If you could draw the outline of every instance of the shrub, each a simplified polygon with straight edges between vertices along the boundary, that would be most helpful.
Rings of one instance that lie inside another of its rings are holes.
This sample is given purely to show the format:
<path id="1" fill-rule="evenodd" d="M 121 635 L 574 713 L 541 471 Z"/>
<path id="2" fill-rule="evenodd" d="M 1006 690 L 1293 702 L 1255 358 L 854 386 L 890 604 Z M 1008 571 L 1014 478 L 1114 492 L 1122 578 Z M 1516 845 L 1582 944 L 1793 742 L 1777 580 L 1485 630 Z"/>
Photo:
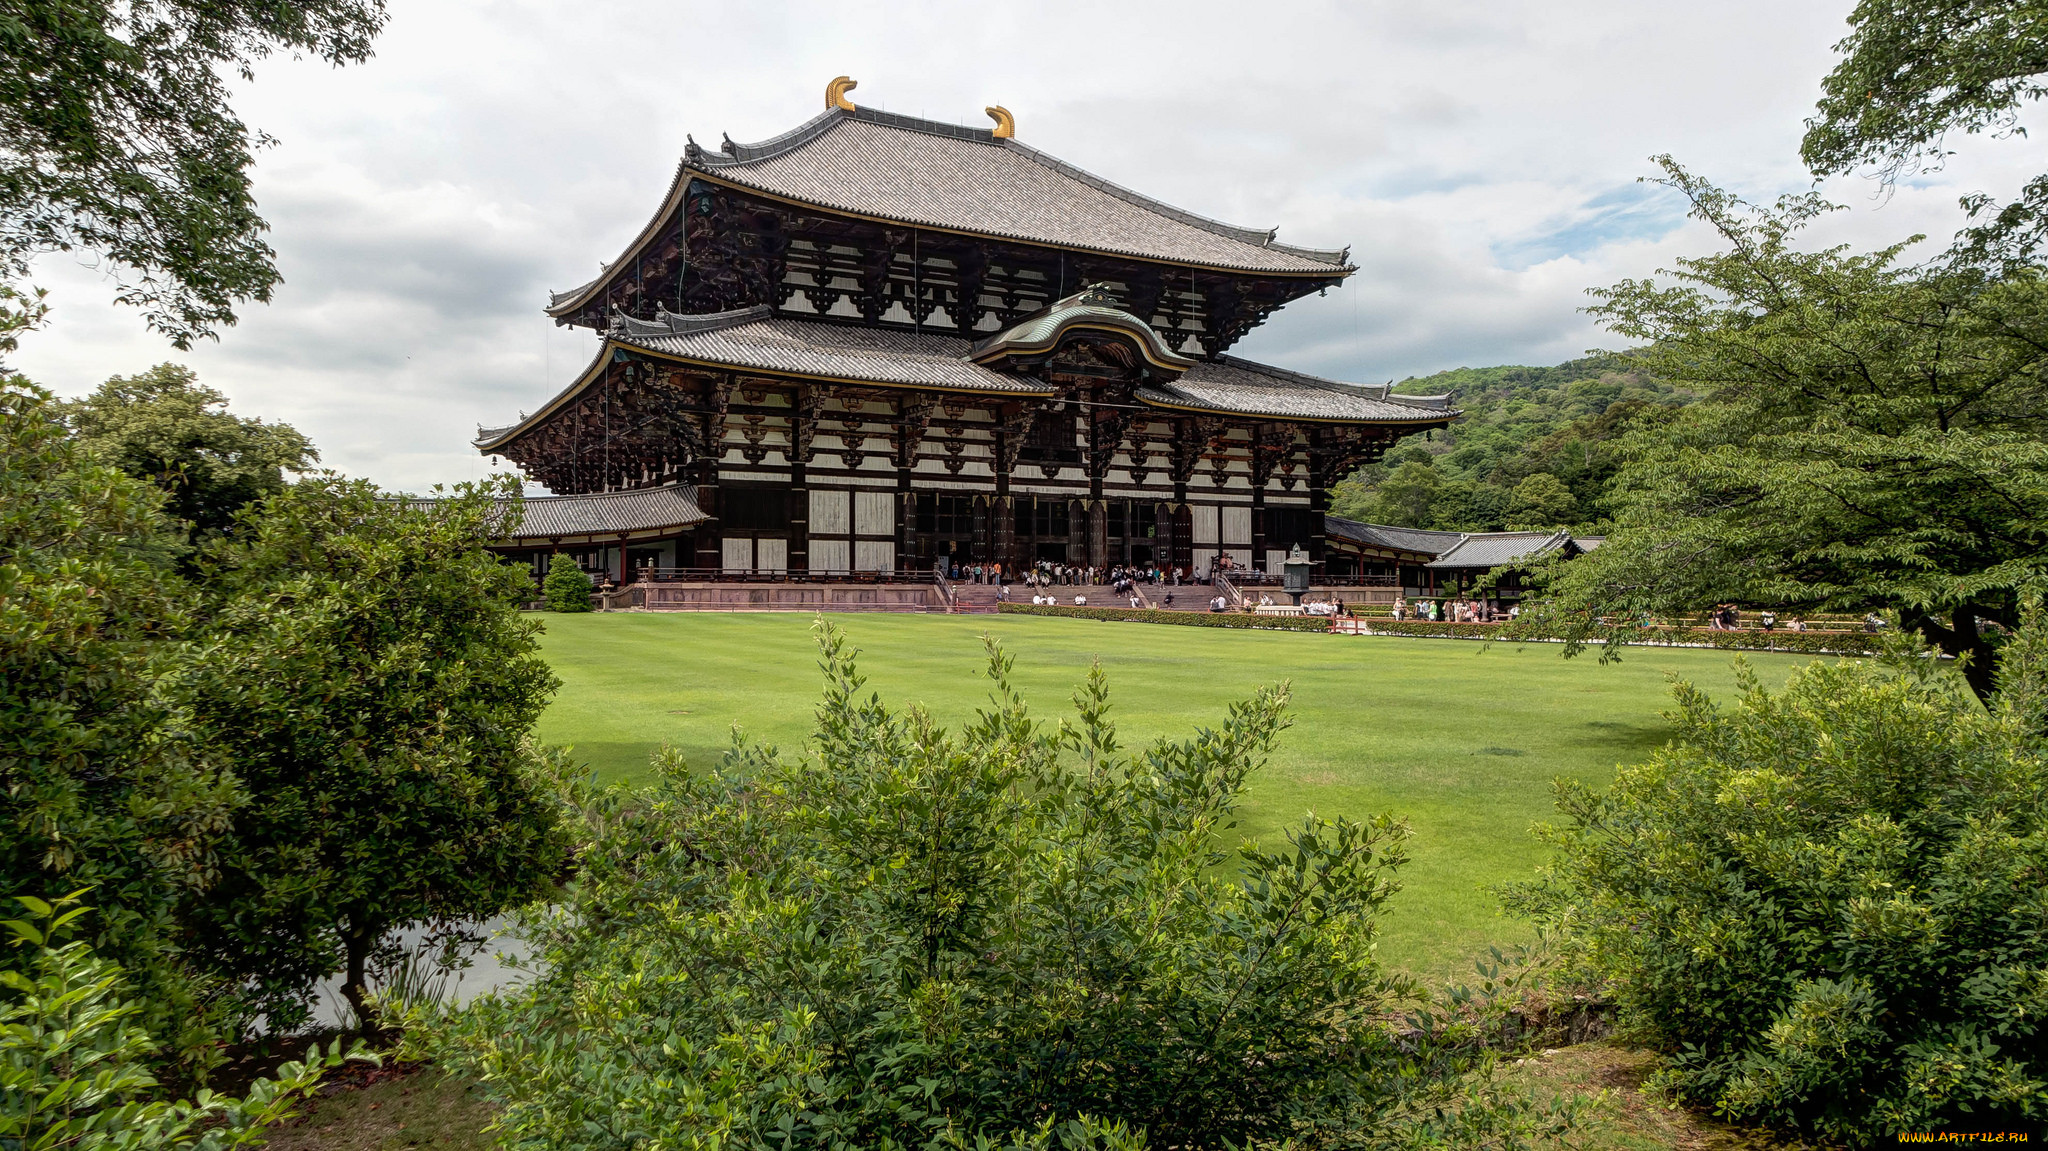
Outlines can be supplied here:
<path id="1" fill-rule="evenodd" d="M 586 612 L 591 610 L 589 599 L 593 586 L 592 580 L 568 556 L 556 552 L 551 558 L 543 583 L 543 594 L 549 610 L 560 612 Z"/>
<path id="2" fill-rule="evenodd" d="M 1987 713 L 1953 672 L 1933 662 L 1810 664 L 1771 696 L 1741 664 L 1741 702 L 1724 712 L 1687 684 L 1676 689 L 1681 740 L 1643 764 L 1623 769 L 1606 793 L 1561 783 L 1562 827 L 1548 830 L 1559 854 L 1545 880 L 1512 894 L 1511 901 L 1562 935 L 1570 964 L 1608 985 L 1629 1027 L 1670 1054 L 1660 1081 L 1685 1098 L 1734 1118 L 1861 1145 L 1893 1133 L 1955 1126 L 2037 1125 L 2048 1110 L 2048 776 L 2042 741 L 2040 639 L 2033 636 L 2009 646 L 1999 707 Z"/>
<path id="3" fill-rule="evenodd" d="M 1300 1147 L 1348 1146 L 1396 1131 L 1453 1138 L 1488 1130 L 1505 1139 L 1548 1120 L 1489 1090 L 1476 1024 L 1422 1012 L 1397 1026 L 1388 1020 L 1418 989 L 1381 971 L 1373 958 L 1374 920 L 1395 889 L 1407 828 L 1393 819 L 1306 821 L 1279 849 L 1242 845 L 1233 874 L 1220 847 L 1247 783 L 1285 728 L 1285 690 L 1266 690 L 1233 707 L 1222 727 L 1129 755 L 1118 745 L 1099 668 L 1075 697 L 1077 720 L 1050 732 L 1035 724 L 1008 682 L 1009 661 L 991 644 L 992 705 L 955 736 L 918 709 L 899 715 L 869 696 L 840 635 L 820 625 L 826 693 L 802 761 L 738 741 L 719 769 L 700 778 L 665 751 L 654 794 L 592 802 L 582 877 L 562 909 L 529 925 L 543 960 L 531 985 L 411 1026 L 411 1042 L 484 1080 L 498 1094 L 502 1128 L 527 1148 L 961 1146 L 986 1138 L 1016 1145 L 1225 1147 L 1294 1138 Z"/>
<path id="4" fill-rule="evenodd" d="M 258 1080 L 242 1100 L 201 1091 L 191 1102 L 154 1099 L 159 1083 L 149 1069 L 159 1047 L 138 1021 L 143 1008 L 125 997 L 121 969 L 94 955 L 83 941 L 56 942 L 85 911 L 69 897 L 54 904 L 30 897 L 16 897 L 28 915 L 6 922 L 14 952 L 0 963 L 0 1055 L 0 1147 L 92 1151 L 214 1151 L 263 1145 L 264 1130 L 292 1116 L 298 1097 L 317 1082 L 325 1067 L 341 1061 L 338 1043 L 323 1056 L 315 1046 L 308 1062 L 283 1064 L 276 1080 Z"/>
<path id="5" fill-rule="evenodd" d="M 1132 622 L 1162 623 L 1201 627 L 1324 632 L 1328 630 L 1328 617 L 1292 616 L 1258 616 L 1241 612 L 1221 612 L 1050 605 L 1004 603 L 997 606 L 999 611 L 1005 613 Z"/>
<path id="6" fill-rule="evenodd" d="M 1871 655 L 1883 648 L 1883 636 L 1849 632 L 1721 631 L 1705 628 L 1651 627 L 1612 630 L 1615 646 L 1685 646 L 1737 651 L 1768 651 L 1799 654 L 1836 655 Z M 1563 642 L 1536 630 L 1524 630 L 1513 624 L 1475 624 L 1420 620 L 1394 621 L 1375 617 L 1367 622 L 1372 634 L 1440 638 L 1474 639 L 1502 643 Z"/>

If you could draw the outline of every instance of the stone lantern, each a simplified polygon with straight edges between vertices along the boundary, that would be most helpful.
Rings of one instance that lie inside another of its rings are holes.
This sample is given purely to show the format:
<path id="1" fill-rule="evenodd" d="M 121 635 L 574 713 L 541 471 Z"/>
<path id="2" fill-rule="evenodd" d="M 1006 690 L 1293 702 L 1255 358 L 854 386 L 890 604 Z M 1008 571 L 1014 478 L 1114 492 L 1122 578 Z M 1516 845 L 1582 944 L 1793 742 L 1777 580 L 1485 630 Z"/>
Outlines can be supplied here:
<path id="1" fill-rule="evenodd" d="M 1295 545 L 1284 562 L 1283 588 L 1292 599 L 1295 606 L 1299 607 L 1304 594 L 1309 590 L 1311 563 L 1299 545 Z"/>

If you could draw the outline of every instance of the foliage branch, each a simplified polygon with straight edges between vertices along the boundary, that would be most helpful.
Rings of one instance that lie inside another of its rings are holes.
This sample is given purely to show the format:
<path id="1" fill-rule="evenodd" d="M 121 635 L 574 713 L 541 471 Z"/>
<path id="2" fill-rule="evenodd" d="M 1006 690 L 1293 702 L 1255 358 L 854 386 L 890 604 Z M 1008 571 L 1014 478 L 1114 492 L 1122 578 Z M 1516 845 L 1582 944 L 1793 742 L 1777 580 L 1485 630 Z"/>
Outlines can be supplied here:
<path id="1" fill-rule="evenodd" d="M 1946 145 L 1951 134 L 2024 137 L 2021 111 L 2048 93 L 2048 5 L 2038 0 L 1860 0 L 1850 17 L 1851 34 L 1835 46 L 1842 59 L 1823 83 L 1823 96 L 1802 143 L 1802 157 L 1817 175 L 1841 174 L 1868 168 L 1889 188 L 1900 179 L 1939 169 L 1954 152 Z M 1963 198 L 1970 216 L 1984 220 L 1958 237 L 1958 252 L 1966 261 L 2014 270 L 2033 265 L 2048 234 L 2048 173 L 2029 180 L 2015 199 L 2002 204 L 1980 191 Z"/>
<path id="2" fill-rule="evenodd" d="M 161 1084 L 150 1068 L 160 1047 L 139 1021 L 147 1012 L 128 996 L 121 968 L 94 954 L 84 941 L 59 942 L 89 909 L 78 904 L 80 892 L 53 902 L 17 895 L 25 915 L 4 921 L 12 950 L 0 963 L 0 1140 L 0 1146 L 33 1151 L 212 1151 L 263 1146 L 266 1131 L 295 1115 L 298 1100 L 343 1058 L 375 1062 L 377 1057 L 357 1049 L 343 1057 L 338 1039 L 324 1053 L 314 1044 L 305 1061 L 284 1062 L 274 1078 L 257 1080 L 243 1098 L 223 1097 L 203 1089 L 188 1102 L 162 1099 Z"/>
<path id="3" fill-rule="evenodd" d="M 82 250 L 103 258 L 116 279 L 118 301 L 142 308 L 148 323 L 182 349 L 235 320 L 234 305 L 243 300 L 267 301 L 279 278 L 250 187 L 251 152 L 273 141 L 248 129 L 228 107 L 228 73 L 250 80 L 254 63 L 278 50 L 309 53 L 337 66 L 367 59 L 385 18 L 383 0 L 124 0 L 0 0 L 0 280 L 20 279 L 37 253 Z"/>

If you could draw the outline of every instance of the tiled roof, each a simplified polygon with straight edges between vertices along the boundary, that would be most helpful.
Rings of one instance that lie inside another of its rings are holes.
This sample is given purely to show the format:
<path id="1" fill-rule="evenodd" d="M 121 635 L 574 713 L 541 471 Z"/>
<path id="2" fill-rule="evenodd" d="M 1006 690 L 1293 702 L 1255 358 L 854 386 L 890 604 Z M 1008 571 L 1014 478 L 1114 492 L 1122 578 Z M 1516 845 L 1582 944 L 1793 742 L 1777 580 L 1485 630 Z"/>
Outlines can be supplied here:
<path id="1" fill-rule="evenodd" d="M 712 367 L 776 373 L 829 381 L 1028 397 L 1050 396 L 1055 391 L 1032 376 L 992 371 L 965 358 L 974 350 L 967 340 L 945 335 L 808 320 L 779 315 L 764 306 L 706 315 L 663 314 L 654 322 L 619 316 L 591 364 L 563 391 L 517 424 L 480 429 L 474 446 L 490 453 L 576 395 L 600 374 L 613 349 L 623 347 Z M 1455 417 L 1457 411 L 1386 398 L 1384 386 L 1352 386 L 1231 357 L 1214 362 L 1173 356 L 1191 365 L 1177 380 L 1135 390 L 1140 401 L 1164 408 L 1275 418 L 1438 426 Z M 1121 312 L 1114 314 L 1149 332 L 1142 322 Z"/>
<path id="2" fill-rule="evenodd" d="M 1465 537 L 1463 533 L 1372 524 L 1325 514 L 1325 535 L 1365 546 L 1435 556 L 1447 551 Z"/>
<path id="3" fill-rule="evenodd" d="M 1425 566 L 1440 568 L 1491 568 L 1507 564 L 1522 563 L 1548 554 L 1562 547 L 1578 548 L 1567 531 L 1560 530 L 1552 532 L 1503 532 L 1470 534 Z"/>
<path id="4" fill-rule="evenodd" d="M 966 360 L 970 341 L 949 336 L 797 319 L 776 315 L 764 306 L 703 316 L 665 315 L 653 322 L 620 317 L 609 338 L 616 343 L 701 362 L 839 380 L 1024 395 L 1046 395 L 1049 390 L 1036 381 L 991 371 Z"/>
<path id="5" fill-rule="evenodd" d="M 1458 413 L 1439 401 L 1431 407 L 1415 402 L 1422 397 L 1389 397 L 1385 385 L 1362 386 L 1342 383 L 1224 355 L 1215 361 L 1199 361 L 1176 381 L 1136 391 L 1139 399 L 1159 406 L 1244 415 L 1437 426 L 1447 422 Z"/>
<path id="6" fill-rule="evenodd" d="M 997 139 L 989 129 L 973 129 L 863 108 L 848 111 L 834 108 L 790 132 L 758 144 L 727 143 L 721 153 L 693 147 L 685 154 L 684 171 L 695 169 L 716 180 L 831 209 L 969 233 L 1233 270 L 1333 276 L 1348 270 L 1348 251 L 1313 250 L 1275 243 L 1273 230 L 1236 227 L 1201 217 L 1114 184 L 1011 139 Z"/>
<path id="7" fill-rule="evenodd" d="M 509 538 L 515 541 L 623 533 L 680 530 L 711 518 L 696 504 L 694 488 L 687 485 L 670 485 L 658 487 L 587 495 L 528 497 L 522 502 L 523 514 L 518 528 Z"/>

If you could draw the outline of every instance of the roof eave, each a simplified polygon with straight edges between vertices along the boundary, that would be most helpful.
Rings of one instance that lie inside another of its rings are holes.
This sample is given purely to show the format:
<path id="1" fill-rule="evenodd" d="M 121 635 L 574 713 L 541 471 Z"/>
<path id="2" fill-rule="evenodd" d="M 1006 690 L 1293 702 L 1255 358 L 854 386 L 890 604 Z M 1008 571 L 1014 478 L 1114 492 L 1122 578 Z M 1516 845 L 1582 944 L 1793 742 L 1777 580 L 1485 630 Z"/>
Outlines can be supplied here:
<path id="1" fill-rule="evenodd" d="M 1230 409 L 1198 404 L 1165 402 L 1138 395 L 1139 402 L 1160 409 L 1192 412 L 1239 418 L 1263 419 L 1313 423 L 1352 425 L 1399 426 L 1419 430 L 1447 425 L 1450 419 L 1441 416 L 1411 420 L 1392 419 L 1371 417 L 1328 417 Z"/>

